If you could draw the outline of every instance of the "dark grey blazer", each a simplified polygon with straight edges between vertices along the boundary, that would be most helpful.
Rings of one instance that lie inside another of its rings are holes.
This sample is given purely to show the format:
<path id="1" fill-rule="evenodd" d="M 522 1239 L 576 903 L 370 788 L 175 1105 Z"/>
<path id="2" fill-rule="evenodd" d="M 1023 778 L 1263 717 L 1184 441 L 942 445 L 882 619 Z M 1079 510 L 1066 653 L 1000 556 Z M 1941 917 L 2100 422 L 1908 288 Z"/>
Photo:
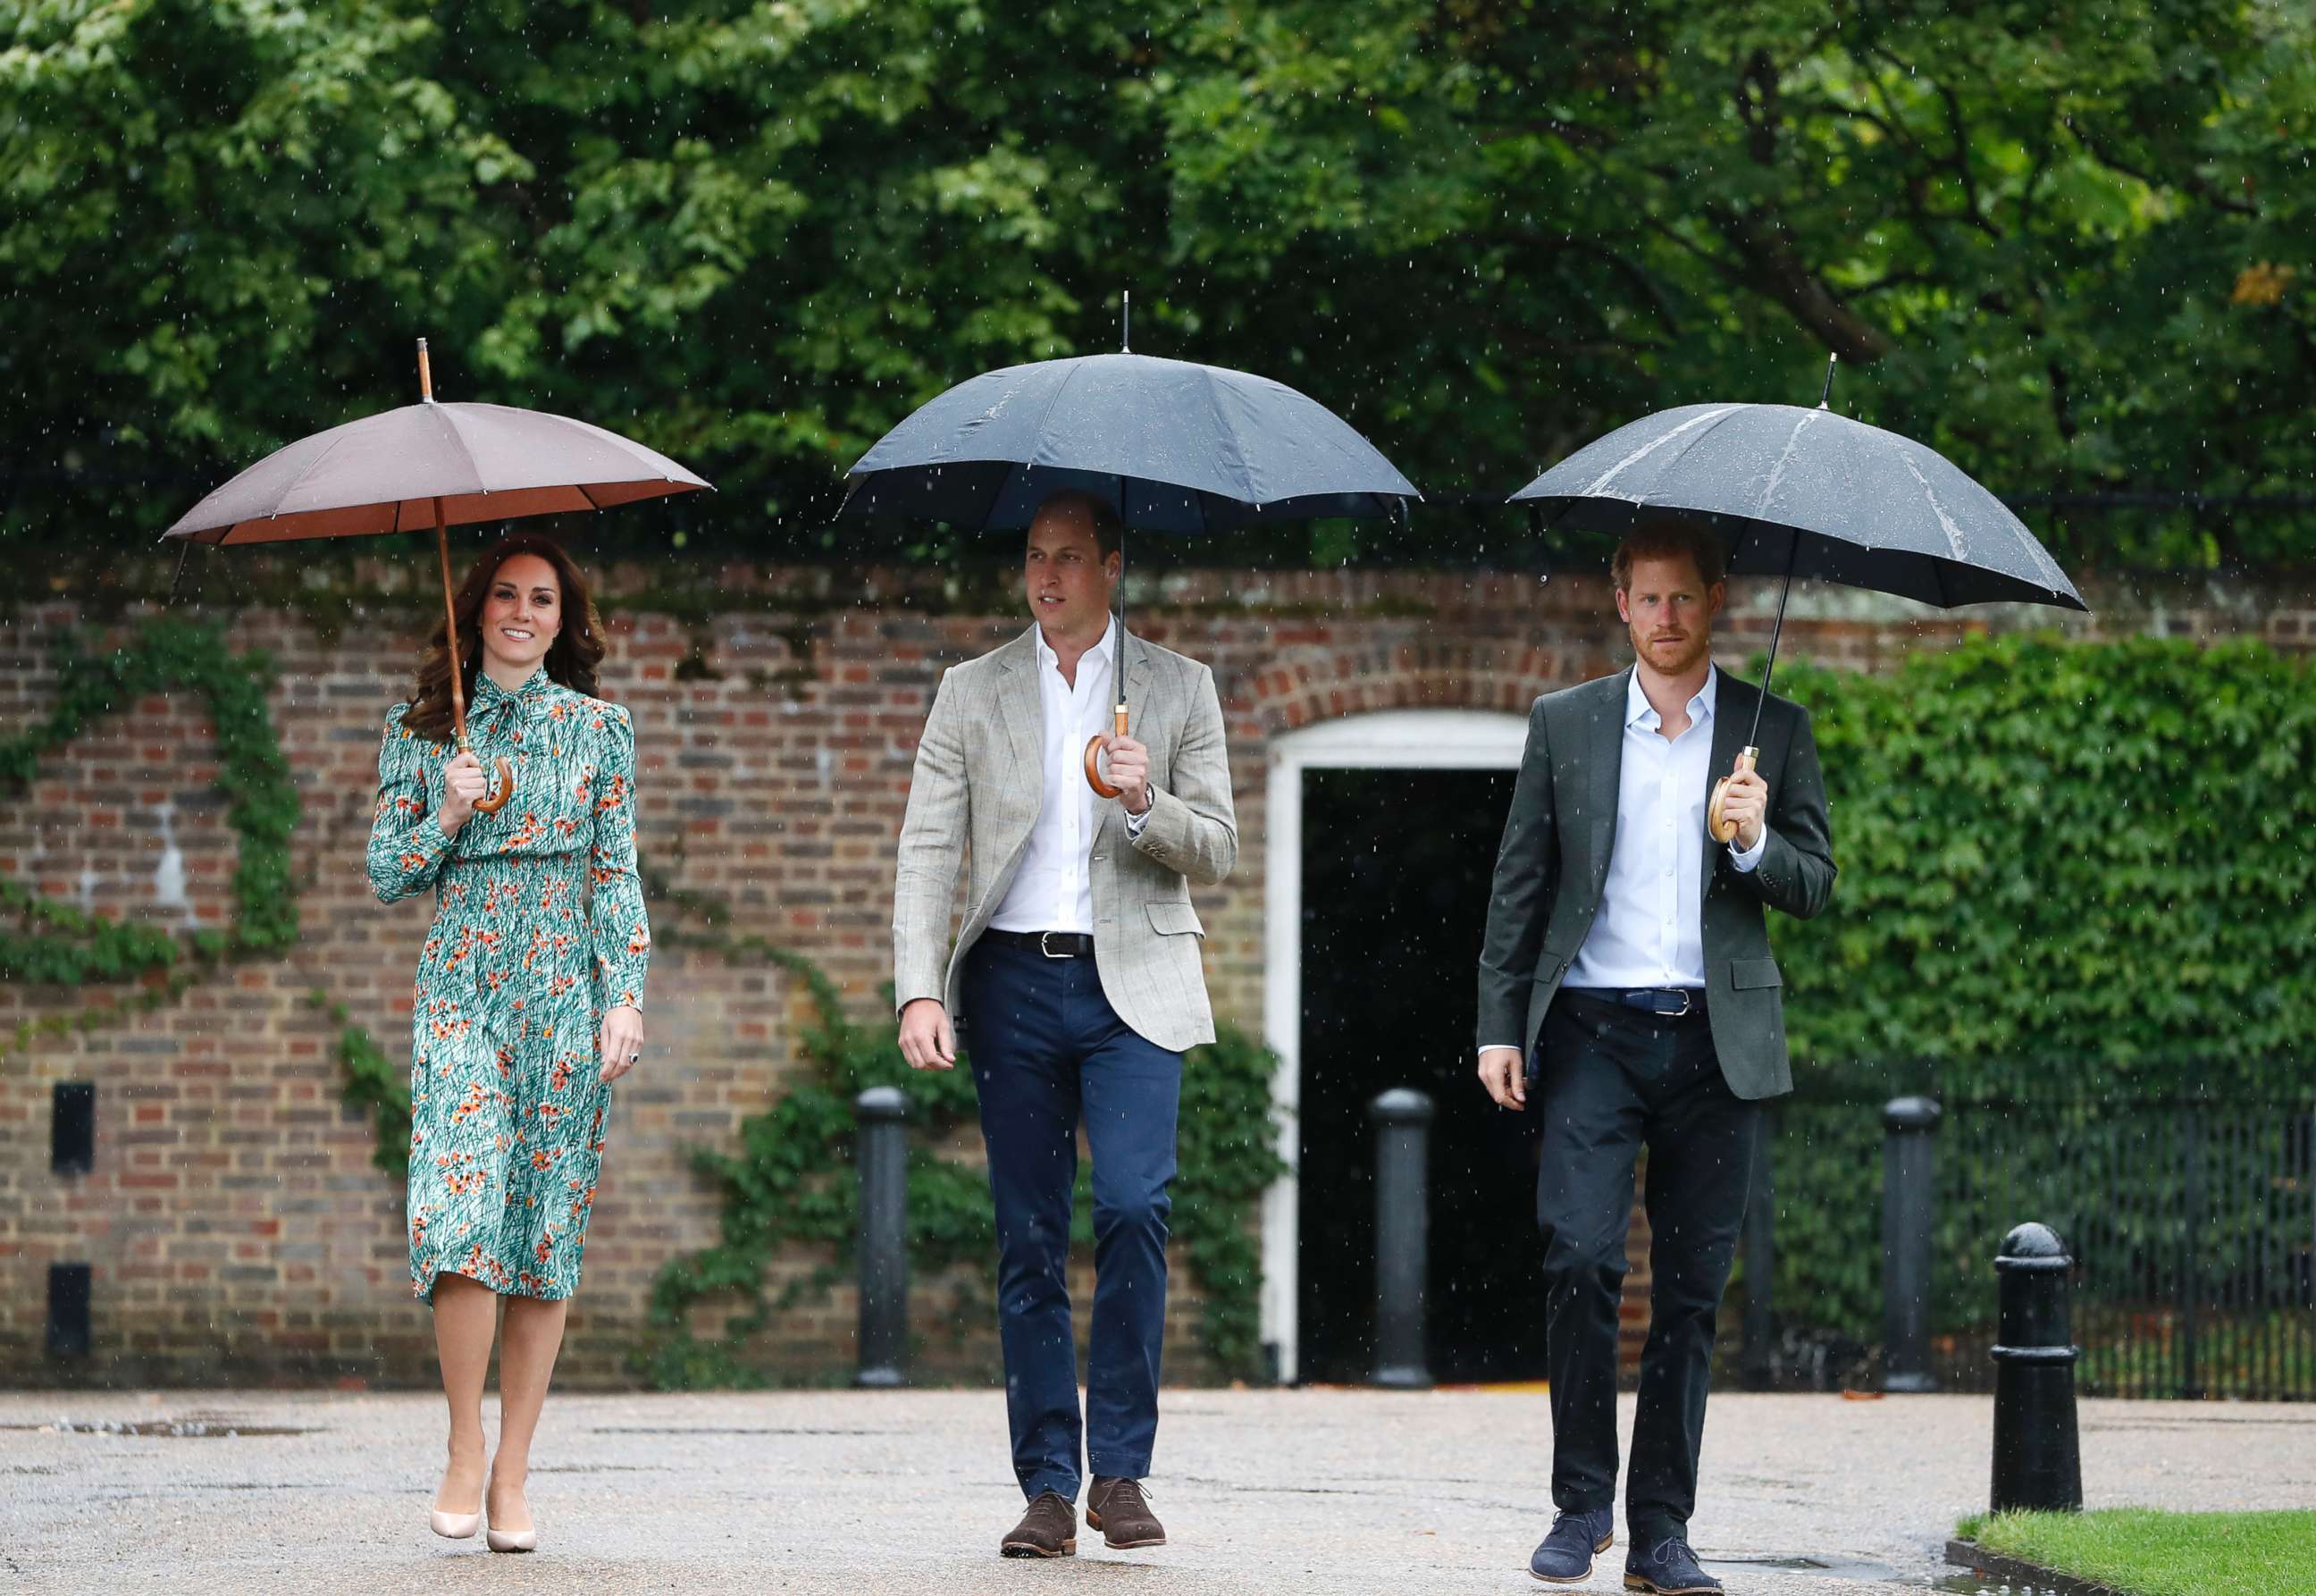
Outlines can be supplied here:
<path id="1" fill-rule="evenodd" d="M 1615 839 L 1630 670 L 1540 698 L 1532 708 L 1525 750 L 1497 862 L 1478 976 L 1478 1040 L 1483 1045 L 1518 1036 L 1531 1059 L 1545 1012 L 1599 913 Z M 1753 872 L 1736 871 L 1723 846 L 1706 842 L 1701 911 L 1709 1020 L 1721 1067 L 1734 1094 L 1748 1101 L 1775 1096 L 1792 1089 L 1782 1013 L 1781 976 L 1767 935 L 1764 905 L 1806 920 L 1828 905 L 1835 878 L 1822 776 L 1806 711 L 1771 694 L 1761 718 L 1758 769 L 1770 789 L 1766 850 Z M 1707 785 L 1730 771 L 1750 732 L 1759 690 L 1723 672 L 1717 688 Z"/>

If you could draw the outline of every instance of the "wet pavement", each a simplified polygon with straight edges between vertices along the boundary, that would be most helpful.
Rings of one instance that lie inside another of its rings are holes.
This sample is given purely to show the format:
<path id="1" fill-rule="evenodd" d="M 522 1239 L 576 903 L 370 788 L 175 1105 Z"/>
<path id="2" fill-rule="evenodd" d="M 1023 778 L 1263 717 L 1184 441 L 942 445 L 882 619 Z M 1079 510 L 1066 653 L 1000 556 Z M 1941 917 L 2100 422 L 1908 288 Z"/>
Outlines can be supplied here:
<path id="1" fill-rule="evenodd" d="M 1533 1592 L 1525 1560 L 1548 1523 L 1549 1420 L 1544 1395 L 1535 1391 L 1167 1391 L 1151 1493 L 1172 1542 L 1162 1549 L 1110 1554 L 1083 1531 L 1077 1558 L 1051 1564 L 999 1560 L 993 1548 L 1020 1510 L 1006 1459 L 1002 1394 L 957 1391 L 557 1396 L 543 1424 L 530 1488 L 543 1549 L 521 1557 L 433 1538 L 424 1525 L 443 1434 L 439 1400 L 426 1395 L 219 1392 L 105 1395 L 0 1391 L 0 1592 L 623 1592 L 861 1593 L 1100 1592 L 1101 1596 L 1293 1596 L 1302 1592 Z M 1854 1403 L 1833 1396 L 1731 1395 L 1714 1397 L 1693 1542 L 1733 1596 L 1867 1596 L 1943 1579 L 1942 1544 L 1959 1516 L 1985 1505 L 1991 1404 L 1983 1397 L 1916 1396 Z M 2087 1401 L 2082 1406 L 2085 1486 L 2090 1503 L 2205 1508 L 2300 1507 L 2316 1500 L 2316 1408 Z M 1589 1589 L 1620 1590 L 1622 1523 Z"/>

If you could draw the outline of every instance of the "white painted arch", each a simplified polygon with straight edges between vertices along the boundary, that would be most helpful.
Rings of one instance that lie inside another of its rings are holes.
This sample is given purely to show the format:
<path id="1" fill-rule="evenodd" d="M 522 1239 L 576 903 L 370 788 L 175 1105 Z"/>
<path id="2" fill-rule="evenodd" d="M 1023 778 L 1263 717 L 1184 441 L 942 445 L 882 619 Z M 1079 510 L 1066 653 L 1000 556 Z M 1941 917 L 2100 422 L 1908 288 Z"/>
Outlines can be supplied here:
<path id="1" fill-rule="evenodd" d="M 1298 1156 L 1302 998 L 1301 939 L 1304 771 L 1314 769 L 1517 769 L 1523 752 L 1527 722 L 1519 714 L 1447 708 L 1350 715 L 1279 735 L 1269 743 L 1267 789 L 1265 877 L 1266 891 L 1264 1037 L 1279 1061 L 1271 1092 L 1281 1123 L 1278 1150 L 1289 1171 L 1266 1192 L 1262 1212 L 1260 1336 L 1275 1353 L 1278 1378 L 1290 1383 L 1299 1378 Z"/>

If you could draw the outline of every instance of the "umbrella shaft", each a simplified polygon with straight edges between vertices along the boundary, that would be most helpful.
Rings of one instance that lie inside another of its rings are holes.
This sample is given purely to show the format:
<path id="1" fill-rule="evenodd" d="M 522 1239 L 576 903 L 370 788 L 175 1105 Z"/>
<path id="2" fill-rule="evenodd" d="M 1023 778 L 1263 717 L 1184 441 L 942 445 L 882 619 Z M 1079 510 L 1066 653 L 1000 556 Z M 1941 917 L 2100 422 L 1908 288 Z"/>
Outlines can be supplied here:
<path id="1" fill-rule="evenodd" d="M 446 610 L 446 636 L 456 741 L 462 753 L 471 748 L 466 727 L 462 663 L 459 656 L 455 603 L 441 499 L 436 495 L 432 501 Z"/>
<path id="2" fill-rule="evenodd" d="M 1748 747 L 1758 746 L 1760 719 L 1768 697 L 1787 602 L 1793 583 L 1794 567 L 1797 556 L 1799 537 L 1795 534 L 1789 548 L 1788 565 L 1773 627 L 1772 638 L 1757 704 L 1751 732 L 1748 738 Z"/>

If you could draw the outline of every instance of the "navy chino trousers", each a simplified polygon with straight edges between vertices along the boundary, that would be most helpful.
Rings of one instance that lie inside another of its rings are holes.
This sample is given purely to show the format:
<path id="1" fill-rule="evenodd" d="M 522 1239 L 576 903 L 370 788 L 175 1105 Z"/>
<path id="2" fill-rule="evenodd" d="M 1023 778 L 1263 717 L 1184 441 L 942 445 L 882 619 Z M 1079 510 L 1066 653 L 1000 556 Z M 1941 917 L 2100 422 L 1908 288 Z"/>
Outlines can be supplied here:
<path id="1" fill-rule="evenodd" d="M 999 1243 L 998 1298 L 1014 1467 L 1026 1498 L 1049 1489 L 1074 1502 L 1082 1482 L 1081 1454 L 1091 1476 L 1140 1479 L 1150 1471 L 1167 1288 L 1166 1247 L 1183 1055 L 1154 1045 L 1121 1021 L 1103 994 L 1092 957 L 1050 958 L 1035 950 L 982 940 L 968 953 L 963 971 L 962 1017 L 979 1103 Z M 1075 1348 L 1065 1272 L 1081 1118 L 1091 1158 L 1096 1271 L 1083 1420 L 1080 1414 Z"/>

